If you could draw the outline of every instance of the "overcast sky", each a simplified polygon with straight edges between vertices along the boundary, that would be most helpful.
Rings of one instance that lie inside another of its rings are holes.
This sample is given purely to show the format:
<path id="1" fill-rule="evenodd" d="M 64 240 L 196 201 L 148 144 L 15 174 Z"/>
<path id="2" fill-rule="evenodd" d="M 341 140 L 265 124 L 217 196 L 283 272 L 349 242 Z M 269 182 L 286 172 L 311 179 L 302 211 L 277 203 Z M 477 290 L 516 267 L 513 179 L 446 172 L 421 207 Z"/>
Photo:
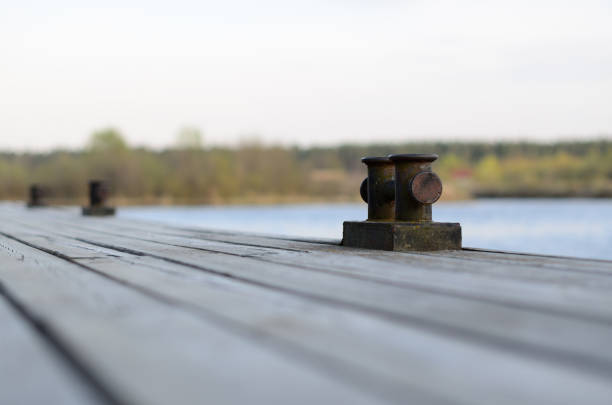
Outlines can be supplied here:
<path id="1" fill-rule="evenodd" d="M 208 144 L 231 144 L 255 136 L 264 141 L 300 145 L 433 139 L 547 139 L 593 137 L 612 133 L 612 1 L 514 0 L 505 1 L 383 0 L 287 0 L 143 1 L 0 0 L 0 149 L 29 150 L 82 146 L 93 130 L 109 126 L 119 127 L 131 144 L 161 147 L 171 144 L 181 126 L 200 127 Z"/>

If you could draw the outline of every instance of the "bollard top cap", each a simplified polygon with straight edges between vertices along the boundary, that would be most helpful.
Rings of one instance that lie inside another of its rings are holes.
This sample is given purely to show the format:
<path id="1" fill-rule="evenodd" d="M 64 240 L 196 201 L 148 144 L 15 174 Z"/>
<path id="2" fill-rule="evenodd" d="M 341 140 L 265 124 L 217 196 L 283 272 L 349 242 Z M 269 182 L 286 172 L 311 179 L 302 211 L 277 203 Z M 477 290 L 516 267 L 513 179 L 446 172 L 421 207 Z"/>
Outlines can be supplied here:
<path id="1" fill-rule="evenodd" d="M 373 164 L 390 164 L 391 160 L 387 157 L 383 156 L 372 156 L 368 157 L 364 157 L 360 160 L 366 165 Z"/>
<path id="2" fill-rule="evenodd" d="M 439 158 L 437 154 L 392 154 L 387 157 L 393 162 L 403 162 L 407 161 L 416 162 L 432 162 Z"/>

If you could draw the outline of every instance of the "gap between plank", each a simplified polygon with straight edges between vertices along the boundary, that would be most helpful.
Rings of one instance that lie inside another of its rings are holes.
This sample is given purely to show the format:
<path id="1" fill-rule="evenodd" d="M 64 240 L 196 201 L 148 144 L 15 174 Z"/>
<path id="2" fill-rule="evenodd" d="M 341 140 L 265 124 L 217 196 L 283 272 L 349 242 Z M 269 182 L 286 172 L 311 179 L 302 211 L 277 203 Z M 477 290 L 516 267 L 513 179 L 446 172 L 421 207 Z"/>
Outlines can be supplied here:
<path id="1" fill-rule="evenodd" d="M 90 369 L 70 349 L 56 334 L 51 327 L 34 315 L 10 293 L 0 280 L 0 294 L 10 306 L 41 339 L 44 343 L 59 355 L 58 357 L 66 363 L 71 368 L 75 371 L 75 375 L 82 380 L 85 385 L 104 402 L 110 405 L 128 405 L 128 403 L 120 399 L 98 379 Z"/>
<path id="2" fill-rule="evenodd" d="M 352 310 L 386 318 L 404 325 L 412 324 L 443 336 L 455 336 L 473 343 L 477 342 L 491 347 L 559 363 L 572 367 L 578 366 L 588 372 L 595 372 L 600 375 L 612 376 L 612 365 L 608 361 L 580 355 L 529 343 L 524 343 L 450 325 L 443 323 L 405 314 L 396 314 L 379 309 L 315 294 L 311 294 L 289 288 L 276 286 L 211 269 L 174 259 L 126 248 L 85 240 L 83 242 L 109 249 L 140 256 L 147 256 L 228 278 L 269 289 L 302 297 L 317 302 L 338 306 Z M 101 271 L 73 260 L 60 252 L 39 246 L 0 231 L 2 235 L 33 248 L 55 256 L 120 284 L 126 286 L 167 304 L 177 306 L 200 315 L 204 313 L 202 309 L 176 299 L 107 274 Z M 248 331 L 252 337 L 254 333 L 261 336 L 261 332 L 252 332 L 241 324 L 229 320 L 216 314 L 207 311 L 206 314 L 228 326 Z"/>
<path id="3" fill-rule="evenodd" d="M 423 286 L 405 281 L 398 281 L 394 282 L 385 279 L 345 272 L 330 271 L 319 267 L 310 266 L 303 264 L 291 264 L 292 267 L 301 269 L 370 282 L 377 284 L 399 287 L 444 296 L 448 296 L 478 302 L 485 302 L 495 305 L 505 306 L 523 310 L 527 310 L 545 314 L 570 318 L 578 320 L 598 323 L 608 326 L 612 326 L 612 320 L 605 317 L 581 313 L 577 314 L 565 310 L 542 306 L 533 305 L 507 300 L 497 300 L 492 298 L 464 293 L 446 289 Z M 128 239 L 201 251 L 224 255 L 246 258 L 276 265 L 288 265 L 285 263 L 267 259 L 262 255 L 255 255 L 239 254 L 204 248 L 159 241 L 128 235 L 119 235 Z M 175 260 L 159 256 L 153 255 L 127 248 L 106 244 L 68 235 L 58 234 L 68 238 L 93 245 L 139 256 L 147 255 L 160 259 L 170 261 Z M 199 266 L 195 266 L 195 268 L 245 282 L 256 283 L 251 280 Z M 250 246 L 256 247 L 253 245 L 205 239 L 204 240 L 208 241 Z M 188 262 L 174 261 L 175 264 L 190 266 Z M 118 234 L 102 231 L 100 232 L 113 236 Z M 270 286 L 264 283 L 257 285 Z"/>
<path id="4" fill-rule="evenodd" d="M 455 336 L 463 339 L 468 342 L 484 344 L 491 347 L 542 359 L 572 367 L 578 366 L 587 371 L 612 377 L 612 366 L 608 361 L 595 359 L 542 346 L 519 342 L 513 340 L 494 337 L 484 333 L 469 330 L 438 322 L 404 314 L 396 314 L 367 306 L 318 295 L 310 294 L 284 287 L 280 287 L 264 283 L 174 259 L 126 248 L 84 240 L 80 241 L 97 246 L 140 256 L 146 256 L 191 268 L 238 281 L 292 295 L 296 295 L 318 303 L 330 304 L 351 310 L 385 318 L 403 325 L 413 325 L 446 337 Z M 155 291 L 144 288 L 106 274 L 90 267 L 73 261 L 60 253 L 59 257 L 64 259 L 128 287 L 132 288 L 152 297 L 197 313 L 202 313 L 202 309 Z M 14 240 L 43 251 L 47 250 L 11 236 Z M 225 322 L 235 323 L 215 314 L 206 313 Z M 238 324 L 239 328 L 244 329 L 244 325 Z"/>
<path id="5" fill-rule="evenodd" d="M 41 247 L 0 231 L 0 235 L 32 248 L 54 256 L 146 296 L 164 304 L 184 310 L 198 318 L 203 319 L 240 336 L 252 339 L 271 348 L 277 353 L 283 354 L 305 366 L 312 367 L 317 371 L 322 372 L 342 383 L 346 384 L 367 395 L 375 395 L 384 400 L 400 404 L 404 403 L 402 398 L 398 398 L 393 392 L 393 384 L 386 383 L 369 371 L 362 369 L 358 372 L 349 364 L 334 360 L 314 350 L 292 343 L 272 334 L 250 328 L 241 323 L 204 309 L 200 307 L 153 290 L 134 284 L 78 262 L 58 251 Z M 417 387 L 410 387 L 415 397 L 419 397 L 435 403 L 451 405 L 447 398 L 441 397 L 433 392 L 423 391 Z M 121 402 L 111 402 L 112 405 L 128 405 Z M 140 256 L 150 256 L 144 253 Z M 378 382 L 372 385 L 372 381 Z"/>

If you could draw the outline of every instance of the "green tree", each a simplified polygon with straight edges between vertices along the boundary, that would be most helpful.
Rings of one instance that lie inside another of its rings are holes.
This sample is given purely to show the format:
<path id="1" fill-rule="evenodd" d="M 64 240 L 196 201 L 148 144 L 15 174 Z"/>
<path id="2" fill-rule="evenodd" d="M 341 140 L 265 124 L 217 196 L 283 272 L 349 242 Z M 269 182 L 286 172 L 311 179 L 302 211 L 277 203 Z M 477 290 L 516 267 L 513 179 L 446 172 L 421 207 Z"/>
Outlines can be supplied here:
<path id="1" fill-rule="evenodd" d="M 118 152 L 127 150 L 128 146 L 120 132 L 113 128 L 108 128 L 94 132 L 91 136 L 88 143 L 88 149 L 93 152 Z"/>
<path id="2" fill-rule="evenodd" d="M 203 145 L 203 136 L 200 130 L 194 127 L 183 127 L 177 135 L 175 143 L 177 149 L 184 150 L 195 150 L 202 149 Z"/>
<path id="3" fill-rule="evenodd" d="M 503 173 L 502 168 L 498 159 L 495 155 L 489 154 L 484 157 L 478 164 L 476 168 L 476 173 L 477 179 L 486 184 L 490 184 L 494 185 L 499 184 Z"/>

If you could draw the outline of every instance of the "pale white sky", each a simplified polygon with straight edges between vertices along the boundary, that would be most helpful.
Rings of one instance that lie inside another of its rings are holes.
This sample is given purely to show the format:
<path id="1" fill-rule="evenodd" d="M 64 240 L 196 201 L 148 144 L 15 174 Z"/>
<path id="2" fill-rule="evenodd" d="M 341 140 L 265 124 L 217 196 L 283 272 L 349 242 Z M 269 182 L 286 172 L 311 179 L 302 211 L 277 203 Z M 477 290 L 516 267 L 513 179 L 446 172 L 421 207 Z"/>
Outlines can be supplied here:
<path id="1" fill-rule="evenodd" d="M 95 2 L 83 0 L 0 0 L 0 149 L 27 150 L 82 146 L 93 130 L 113 125 L 121 130 L 131 144 L 161 147 L 171 144 L 181 126 L 198 126 L 204 133 L 207 144 L 230 144 L 254 135 L 267 142 L 302 145 L 433 139 L 539 139 L 594 137 L 612 133 L 612 1 L 514 0 L 505 1 L 385 0 L 316 0 L 302 1 L 248 0 L 198 1 L 110 0 Z"/>

